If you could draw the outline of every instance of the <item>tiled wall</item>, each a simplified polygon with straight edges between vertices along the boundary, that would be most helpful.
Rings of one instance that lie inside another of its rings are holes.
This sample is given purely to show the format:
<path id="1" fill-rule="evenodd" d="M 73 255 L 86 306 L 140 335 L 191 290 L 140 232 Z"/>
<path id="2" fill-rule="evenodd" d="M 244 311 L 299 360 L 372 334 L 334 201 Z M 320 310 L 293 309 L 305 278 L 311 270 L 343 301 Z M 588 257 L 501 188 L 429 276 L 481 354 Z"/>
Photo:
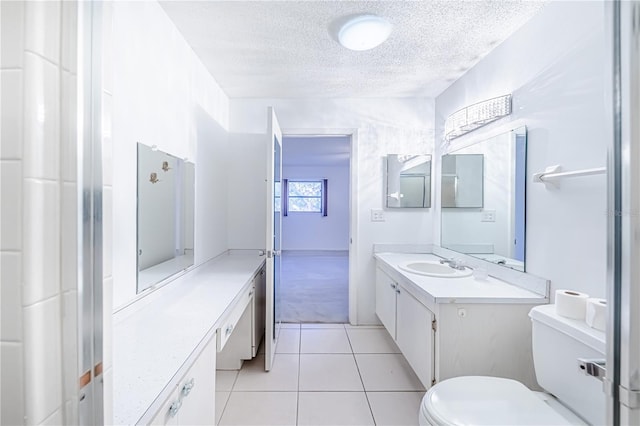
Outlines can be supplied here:
<path id="1" fill-rule="evenodd" d="M 1 367 L 2 389 L 0 403 L 0 424 L 67 424 L 77 422 L 77 264 L 76 91 L 77 2 L 70 1 L 22 2 L 4 1 L 0 3 L 1 27 L 1 145 L 0 154 L 1 186 L 0 190 L 1 220 L 0 238 L 1 260 Z"/>

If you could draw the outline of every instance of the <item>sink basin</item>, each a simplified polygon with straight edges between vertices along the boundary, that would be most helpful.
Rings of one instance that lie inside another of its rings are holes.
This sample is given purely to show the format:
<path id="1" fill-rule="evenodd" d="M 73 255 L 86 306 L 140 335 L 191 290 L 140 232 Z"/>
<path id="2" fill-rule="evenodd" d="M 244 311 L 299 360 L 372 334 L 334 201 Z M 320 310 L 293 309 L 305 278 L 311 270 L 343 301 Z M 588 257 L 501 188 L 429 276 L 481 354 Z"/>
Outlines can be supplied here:
<path id="1" fill-rule="evenodd" d="M 420 275 L 443 278 L 457 278 L 470 276 L 473 270 L 466 268 L 463 270 L 458 270 L 450 267 L 449 265 L 441 264 L 437 261 L 412 261 L 410 262 L 405 262 L 398 265 L 399 268 L 404 271 Z"/>

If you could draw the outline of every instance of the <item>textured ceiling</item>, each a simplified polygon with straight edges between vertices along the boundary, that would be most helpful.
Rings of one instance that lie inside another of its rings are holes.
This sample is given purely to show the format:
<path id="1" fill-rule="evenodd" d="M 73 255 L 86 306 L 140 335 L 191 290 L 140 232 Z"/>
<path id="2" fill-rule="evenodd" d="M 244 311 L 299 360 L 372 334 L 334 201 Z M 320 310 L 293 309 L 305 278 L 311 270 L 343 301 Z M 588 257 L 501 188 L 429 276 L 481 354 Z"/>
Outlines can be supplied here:
<path id="1" fill-rule="evenodd" d="M 161 1 L 161 5 L 230 98 L 401 97 L 435 97 L 540 10 L 545 3 L 541 1 L 480 0 L 474 1 L 306 1 Z M 337 31 L 349 16 L 370 12 L 386 18 L 394 27 L 389 39 L 382 45 L 370 51 L 356 52 L 345 49 L 337 41 Z"/>

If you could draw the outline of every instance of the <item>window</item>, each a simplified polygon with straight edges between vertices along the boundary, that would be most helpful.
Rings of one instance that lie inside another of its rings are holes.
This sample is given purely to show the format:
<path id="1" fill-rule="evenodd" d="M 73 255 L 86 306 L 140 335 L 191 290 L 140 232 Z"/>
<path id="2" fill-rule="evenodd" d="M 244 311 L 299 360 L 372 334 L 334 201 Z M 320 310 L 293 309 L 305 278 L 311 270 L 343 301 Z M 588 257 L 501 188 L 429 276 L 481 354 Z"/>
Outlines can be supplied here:
<path id="1" fill-rule="evenodd" d="M 327 217 L 327 178 L 320 180 L 284 180 L 284 190 L 286 197 L 284 204 L 286 208 L 284 213 L 285 217 L 290 212 L 304 212 L 321 213 Z"/>

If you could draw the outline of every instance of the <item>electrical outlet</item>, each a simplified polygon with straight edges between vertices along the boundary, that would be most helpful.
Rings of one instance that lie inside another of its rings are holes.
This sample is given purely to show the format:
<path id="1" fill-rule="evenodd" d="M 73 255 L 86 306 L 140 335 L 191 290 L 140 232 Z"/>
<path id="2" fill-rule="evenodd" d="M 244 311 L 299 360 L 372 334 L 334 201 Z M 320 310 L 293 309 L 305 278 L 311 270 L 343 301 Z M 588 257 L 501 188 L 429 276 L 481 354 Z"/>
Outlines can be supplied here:
<path id="1" fill-rule="evenodd" d="M 371 221 L 374 222 L 384 222 L 385 220 L 384 210 L 380 209 L 371 209 Z"/>
<path id="2" fill-rule="evenodd" d="M 495 222 L 496 218 L 496 211 L 494 210 L 484 210 L 482 213 L 481 221 L 484 222 Z"/>

